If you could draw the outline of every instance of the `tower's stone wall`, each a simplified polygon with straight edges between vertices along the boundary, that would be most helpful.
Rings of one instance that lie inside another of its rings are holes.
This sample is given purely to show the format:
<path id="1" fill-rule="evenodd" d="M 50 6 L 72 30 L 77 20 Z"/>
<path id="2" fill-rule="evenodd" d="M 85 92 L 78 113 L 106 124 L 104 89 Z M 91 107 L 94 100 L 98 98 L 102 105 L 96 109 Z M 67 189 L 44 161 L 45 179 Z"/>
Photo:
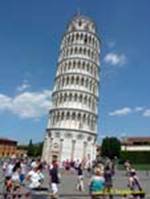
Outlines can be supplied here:
<path id="1" fill-rule="evenodd" d="M 96 27 L 92 20 L 83 16 L 75 16 L 68 26 L 65 34 L 64 34 L 60 48 L 60 54 L 59 54 L 57 70 L 52 96 L 52 106 L 49 112 L 49 116 L 46 136 L 45 138 L 42 158 L 48 162 L 49 162 L 56 158 L 58 161 L 83 159 L 90 158 L 91 160 L 95 159 L 96 153 L 96 148 L 95 144 L 97 133 L 98 109 L 98 103 L 99 95 L 98 91 L 99 85 L 99 65 L 100 43 L 96 31 Z"/>

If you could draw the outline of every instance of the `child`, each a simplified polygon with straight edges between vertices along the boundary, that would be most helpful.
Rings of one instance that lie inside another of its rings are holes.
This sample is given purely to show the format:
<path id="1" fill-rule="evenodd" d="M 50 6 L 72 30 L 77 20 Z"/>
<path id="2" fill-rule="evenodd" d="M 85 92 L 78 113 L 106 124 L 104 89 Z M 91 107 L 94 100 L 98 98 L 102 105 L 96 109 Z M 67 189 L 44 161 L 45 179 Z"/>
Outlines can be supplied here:
<path id="1" fill-rule="evenodd" d="M 100 168 L 95 168 L 95 175 L 91 178 L 90 187 L 90 192 L 91 194 L 94 193 L 100 192 L 104 190 L 105 180 L 102 174 L 102 170 L 101 172 Z"/>

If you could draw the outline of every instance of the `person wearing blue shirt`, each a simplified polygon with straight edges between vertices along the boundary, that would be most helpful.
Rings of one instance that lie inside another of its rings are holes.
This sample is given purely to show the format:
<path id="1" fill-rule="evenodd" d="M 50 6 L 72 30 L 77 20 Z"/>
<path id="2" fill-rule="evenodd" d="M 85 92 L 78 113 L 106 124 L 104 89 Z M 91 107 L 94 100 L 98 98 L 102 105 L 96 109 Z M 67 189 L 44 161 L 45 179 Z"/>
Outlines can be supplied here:
<path id="1" fill-rule="evenodd" d="M 90 187 L 88 188 L 90 188 L 90 192 L 91 194 L 94 193 L 103 191 L 105 186 L 105 180 L 103 176 L 102 171 L 101 172 L 100 168 L 96 168 L 95 171 L 95 173 L 91 179 L 90 183 Z"/>

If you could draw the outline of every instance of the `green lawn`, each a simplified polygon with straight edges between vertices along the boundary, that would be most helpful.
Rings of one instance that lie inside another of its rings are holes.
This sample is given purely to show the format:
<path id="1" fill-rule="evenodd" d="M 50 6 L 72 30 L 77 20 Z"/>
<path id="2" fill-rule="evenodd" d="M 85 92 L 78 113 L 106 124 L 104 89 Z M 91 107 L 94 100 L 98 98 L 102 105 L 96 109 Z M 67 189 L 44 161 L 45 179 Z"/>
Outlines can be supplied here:
<path id="1" fill-rule="evenodd" d="M 149 170 L 150 172 L 150 164 L 132 164 L 132 167 L 136 169 L 137 170 L 143 170 L 148 171 Z M 124 165 L 119 164 L 117 168 L 120 170 L 124 170 Z"/>

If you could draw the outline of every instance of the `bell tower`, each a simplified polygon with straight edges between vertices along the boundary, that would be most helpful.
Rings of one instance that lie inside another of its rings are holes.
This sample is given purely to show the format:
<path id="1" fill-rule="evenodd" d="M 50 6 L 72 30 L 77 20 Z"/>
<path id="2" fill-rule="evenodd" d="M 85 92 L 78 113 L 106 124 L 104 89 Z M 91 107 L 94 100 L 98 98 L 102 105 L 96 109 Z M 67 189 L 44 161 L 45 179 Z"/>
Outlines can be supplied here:
<path id="1" fill-rule="evenodd" d="M 80 160 L 87 159 L 94 160 L 96 156 L 96 143 L 98 116 L 99 84 L 99 79 L 100 63 L 99 59 L 100 51 L 100 41 L 97 34 L 97 29 L 95 23 L 90 18 L 80 15 L 76 15 L 68 25 L 60 46 L 60 53 L 58 59 L 58 64 L 52 96 L 52 106 L 49 112 L 49 114 L 47 130 L 44 142 L 43 153 L 42 157 L 44 161 L 50 162 L 55 159 L 61 162 L 67 160 Z"/>

